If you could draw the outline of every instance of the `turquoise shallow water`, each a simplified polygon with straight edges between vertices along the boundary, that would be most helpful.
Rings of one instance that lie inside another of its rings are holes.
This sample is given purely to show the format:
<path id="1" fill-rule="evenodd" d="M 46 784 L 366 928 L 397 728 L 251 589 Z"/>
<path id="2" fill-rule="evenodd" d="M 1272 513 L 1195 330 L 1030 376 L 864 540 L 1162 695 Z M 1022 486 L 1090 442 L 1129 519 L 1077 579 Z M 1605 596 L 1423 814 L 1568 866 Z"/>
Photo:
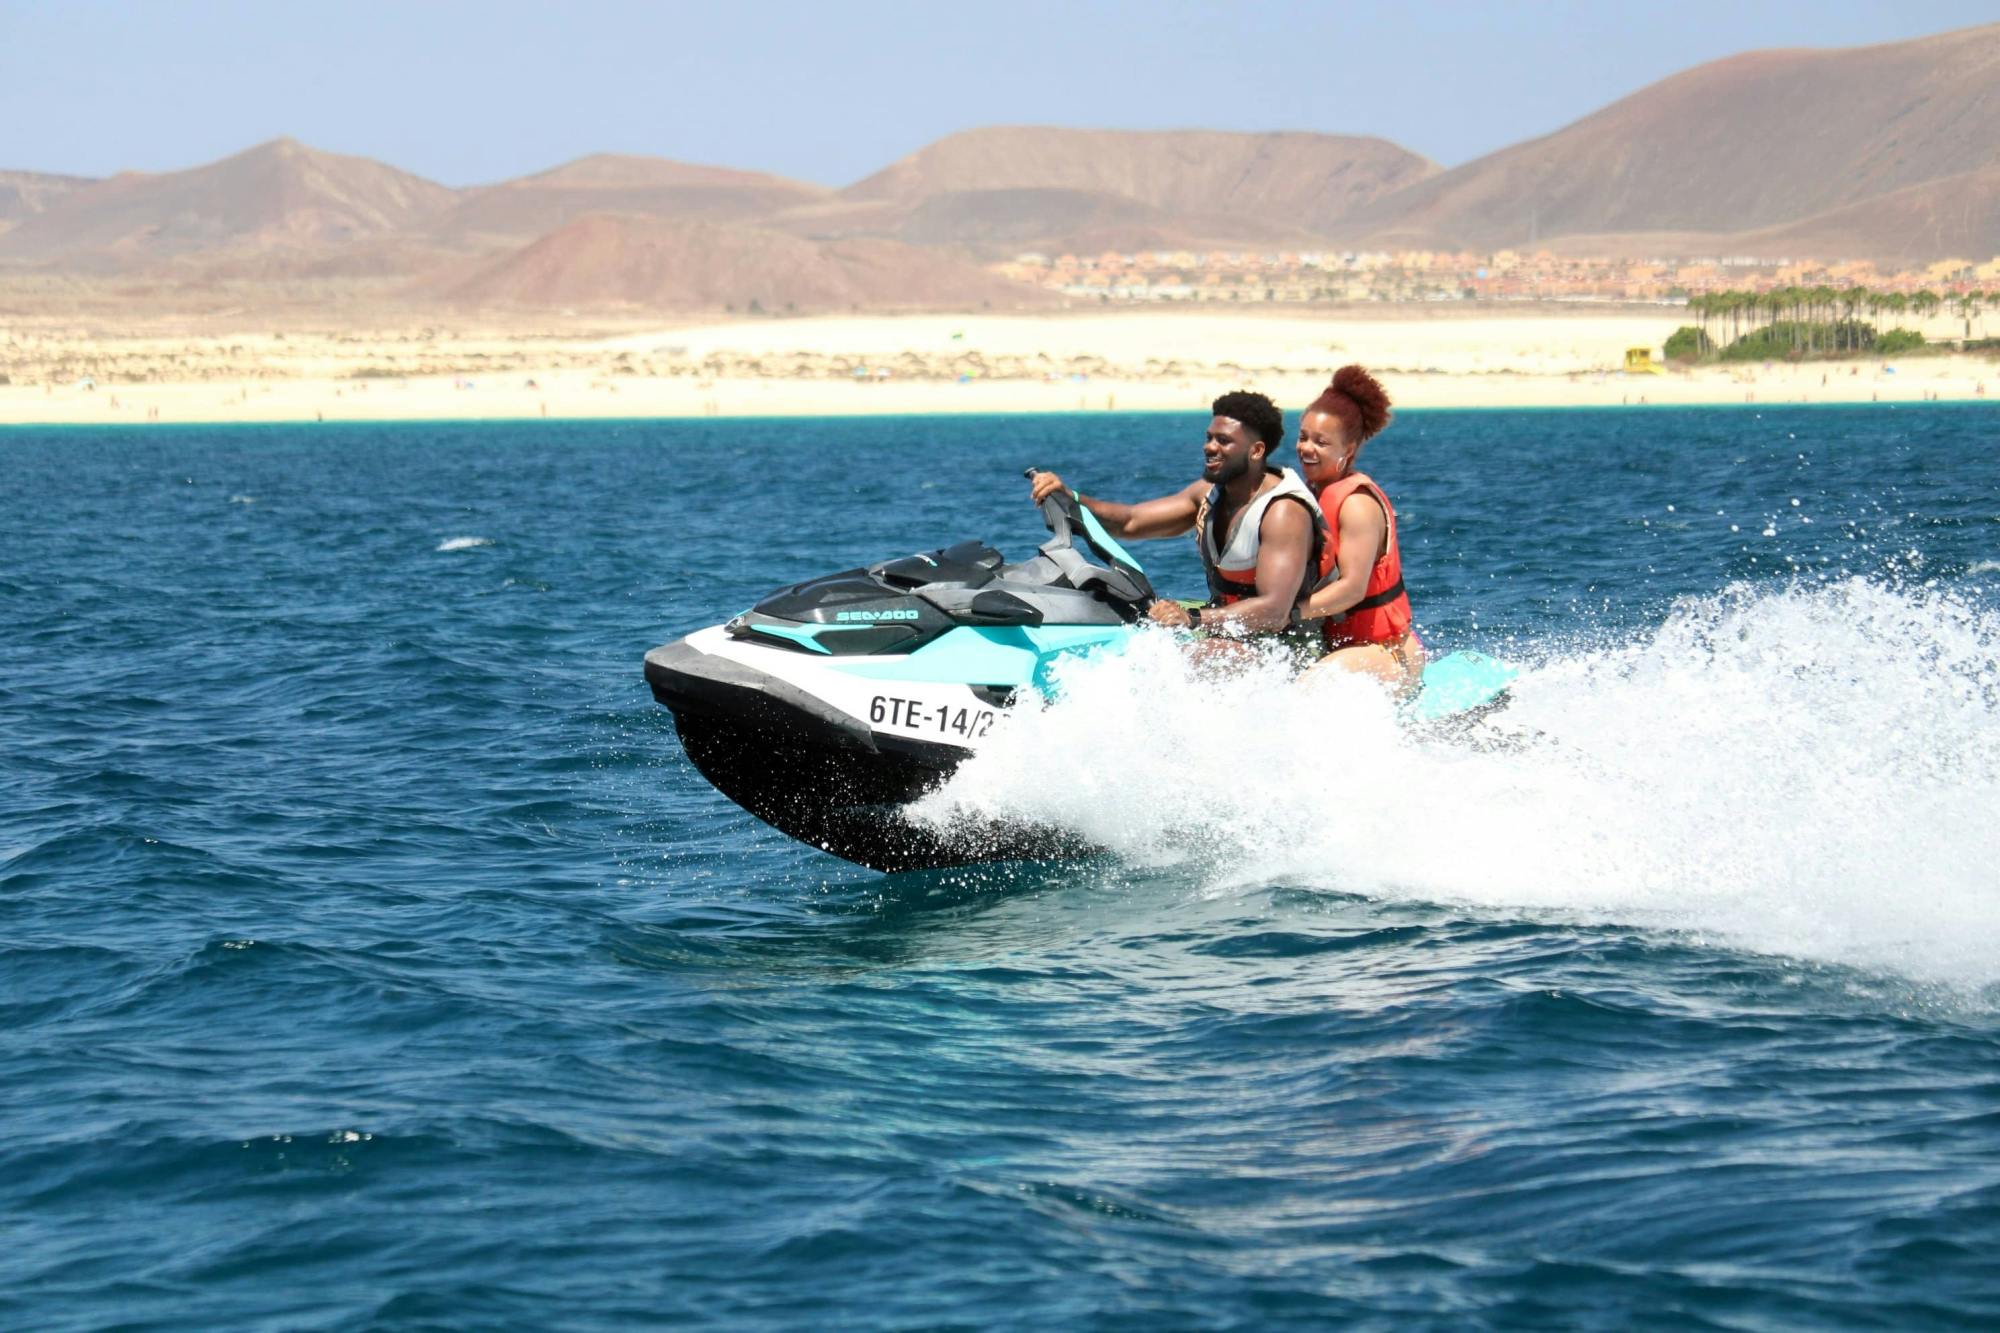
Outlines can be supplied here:
<path id="1" fill-rule="evenodd" d="M 874 1327 L 1983 1327 L 2000 1312 L 2000 411 L 1911 409 L 1405 414 L 1366 459 L 1398 501 L 1421 624 L 1435 648 L 1481 648 L 1525 667 L 1506 742 L 1483 750 L 1410 740 L 1366 697 L 1204 681 L 1147 652 L 1093 669 L 940 798 L 940 809 L 1069 821 L 1113 851 L 1094 861 L 881 877 L 791 844 L 719 798 L 691 771 L 638 673 L 642 653 L 796 578 L 970 536 L 1022 553 L 1040 537 L 1018 473 L 1031 462 L 1112 495 L 1151 494 L 1194 475 L 1200 422 L 1171 417 L 7 430 L 0 446 L 0 1325 L 28 1328 L 606 1328 L 658 1322 Z M 1138 548 L 1164 591 L 1198 586 L 1184 543 Z"/>

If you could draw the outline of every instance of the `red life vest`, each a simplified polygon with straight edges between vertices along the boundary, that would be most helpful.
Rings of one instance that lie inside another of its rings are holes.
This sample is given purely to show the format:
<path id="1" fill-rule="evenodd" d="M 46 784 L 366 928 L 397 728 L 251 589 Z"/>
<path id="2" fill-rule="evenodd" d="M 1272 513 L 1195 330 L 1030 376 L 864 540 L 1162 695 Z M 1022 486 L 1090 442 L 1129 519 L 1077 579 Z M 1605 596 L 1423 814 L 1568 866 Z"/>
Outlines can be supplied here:
<path id="1" fill-rule="evenodd" d="M 1339 546 L 1339 510 L 1346 499 L 1357 491 L 1364 491 L 1381 505 L 1387 522 L 1383 551 L 1372 567 L 1361 601 L 1337 618 L 1328 619 L 1322 626 L 1327 649 L 1356 644 L 1397 642 L 1410 631 L 1414 615 L 1403 584 L 1395 513 L 1385 493 L 1365 474 L 1351 472 L 1320 490 L 1319 501 L 1330 535 L 1319 568 L 1322 581 L 1332 576 Z"/>

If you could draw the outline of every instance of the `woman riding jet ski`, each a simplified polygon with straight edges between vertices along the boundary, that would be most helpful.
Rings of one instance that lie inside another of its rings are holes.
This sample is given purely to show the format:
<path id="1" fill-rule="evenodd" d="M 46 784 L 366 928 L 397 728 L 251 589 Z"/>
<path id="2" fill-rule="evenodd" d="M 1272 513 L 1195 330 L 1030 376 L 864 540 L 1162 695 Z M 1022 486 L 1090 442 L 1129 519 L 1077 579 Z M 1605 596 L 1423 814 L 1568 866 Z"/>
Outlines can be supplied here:
<path id="1" fill-rule="evenodd" d="M 1048 693 L 1052 665 L 1067 656 L 1126 643 L 1156 597 L 1142 569 L 1070 492 L 1060 491 L 1039 504 L 1051 536 L 1026 562 L 1011 565 L 991 546 L 971 541 L 781 588 L 738 617 L 647 653 L 644 672 L 655 697 L 671 710 L 688 758 L 724 795 L 786 834 L 839 856 L 884 871 L 1083 853 L 1092 849 L 1053 829 L 1000 824 L 943 834 L 906 820 L 901 808 L 933 788 L 978 749 L 1018 690 Z M 1497 687 L 1469 700 L 1445 690 L 1440 703 L 1489 702 Z"/>

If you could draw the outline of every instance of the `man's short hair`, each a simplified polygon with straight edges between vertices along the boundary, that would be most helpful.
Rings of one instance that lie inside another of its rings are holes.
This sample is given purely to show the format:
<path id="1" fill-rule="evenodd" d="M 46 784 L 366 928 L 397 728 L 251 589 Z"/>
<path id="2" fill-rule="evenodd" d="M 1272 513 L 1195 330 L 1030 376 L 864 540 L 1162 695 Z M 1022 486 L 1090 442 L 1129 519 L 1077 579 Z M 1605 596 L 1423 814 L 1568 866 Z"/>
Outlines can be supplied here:
<path id="1" fill-rule="evenodd" d="M 1260 393 L 1245 391 L 1231 391 L 1220 396 L 1212 403 L 1212 414 L 1239 421 L 1266 446 L 1267 456 L 1277 450 L 1285 439 L 1283 413 L 1270 398 Z"/>

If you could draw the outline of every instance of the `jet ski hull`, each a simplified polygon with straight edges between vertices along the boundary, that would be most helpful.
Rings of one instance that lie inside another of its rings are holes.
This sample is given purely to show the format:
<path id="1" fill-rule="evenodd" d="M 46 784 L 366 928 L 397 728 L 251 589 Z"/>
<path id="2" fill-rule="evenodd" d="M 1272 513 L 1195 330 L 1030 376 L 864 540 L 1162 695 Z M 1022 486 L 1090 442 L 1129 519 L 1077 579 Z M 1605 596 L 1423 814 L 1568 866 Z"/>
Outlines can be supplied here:
<path id="1" fill-rule="evenodd" d="M 819 693 L 739 659 L 761 650 L 728 651 L 725 644 L 696 635 L 651 651 L 644 670 L 655 698 L 671 711 L 686 755 L 705 778 L 729 799 L 789 836 L 856 863 L 889 872 L 993 861 L 1081 854 L 1093 849 L 1059 833 L 1026 825 L 993 823 L 943 830 L 910 820 L 904 808 L 942 783 L 973 749 L 879 728 Z M 953 696 L 964 695 L 955 712 L 991 717 L 995 706 L 964 686 L 903 686 L 887 697 L 902 705 L 892 716 L 903 731 L 928 730 L 941 710 L 949 734 Z"/>

